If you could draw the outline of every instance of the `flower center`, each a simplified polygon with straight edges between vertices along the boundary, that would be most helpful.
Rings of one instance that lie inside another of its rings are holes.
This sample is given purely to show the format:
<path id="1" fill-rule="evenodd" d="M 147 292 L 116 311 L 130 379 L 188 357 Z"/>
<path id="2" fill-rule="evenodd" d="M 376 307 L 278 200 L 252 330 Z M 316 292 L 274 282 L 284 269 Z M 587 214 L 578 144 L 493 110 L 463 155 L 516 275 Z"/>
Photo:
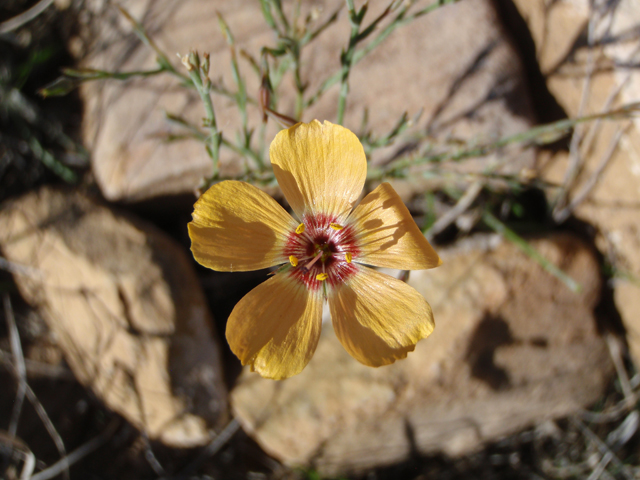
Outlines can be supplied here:
<path id="1" fill-rule="evenodd" d="M 290 274 L 301 281 L 311 290 L 319 289 L 324 281 L 332 287 L 344 281 L 356 272 L 356 266 L 352 264 L 352 259 L 357 258 L 359 251 L 357 247 L 353 230 L 351 226 L 343 226 L 337 223 L 335 218 L 320 214 L 321 215 L 305 216 L 302 223 L 293 231 L 289 234 L 284 253 L 288 257 L 292 267 Z"/>

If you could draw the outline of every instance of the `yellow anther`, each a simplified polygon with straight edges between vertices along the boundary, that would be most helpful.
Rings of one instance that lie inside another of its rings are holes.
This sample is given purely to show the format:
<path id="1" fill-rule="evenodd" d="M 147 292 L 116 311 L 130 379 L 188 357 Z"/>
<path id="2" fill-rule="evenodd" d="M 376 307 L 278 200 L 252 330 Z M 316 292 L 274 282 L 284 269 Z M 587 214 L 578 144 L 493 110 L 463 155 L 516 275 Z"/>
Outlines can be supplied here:
<path id="1" fill-rule="evenodd" d="M 332 229 L 337 230 L 342 230 L 344 227 L 336 223 L 331 223 L 330 226 Z"/>
<path id="2" fill-rule="evenodd" d="M 290 258 L 289 259 L 290 263 L 293 267 L 297 267 L 298 265 L 298 258 L 292 255 L 288 257 Z"/>
<path id="3" fill-rule="evenodd" d="M 328 274 L 324 273 L 321 273 L 316 276 L 316 278 L 317 280 L 322 281 L 326 280 L 328 278 Z"/>
<path id="4" fill-rule="evenodd" d="M 301 234 L 305 231 L 305 227 L 304 223 L 300 223 L 302 224 L 299 224 L 295 231 L 296 234 Z"/>
<path id="5" fill-rule="evenodd" d="M 350 252 L 346 252 L 348 253 L 345 253 L 345 258 L 347 262 L 347 263 L 351 263 L 352 259 L 352 254 Z"/>

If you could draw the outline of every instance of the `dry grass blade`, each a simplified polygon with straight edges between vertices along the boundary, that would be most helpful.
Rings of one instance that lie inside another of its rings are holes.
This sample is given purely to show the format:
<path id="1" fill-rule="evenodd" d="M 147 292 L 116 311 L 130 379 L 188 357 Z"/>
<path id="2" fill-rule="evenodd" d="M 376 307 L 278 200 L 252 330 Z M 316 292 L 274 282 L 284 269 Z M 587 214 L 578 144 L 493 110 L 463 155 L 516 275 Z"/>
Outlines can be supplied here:
<path id="1" fill-rule="evenodd" d="M 26 377 L 26 368 L 18 331 L 12 309 L 9 295 L 5 293 L 3 296 L 4 312 L 8 327 L 11 346 L 14 359 L 11 370 L 18 382 L 18 389 L 9 426 L 9 435 L 15 436 L 20 415 L 25 396 L 33 406 L 48 432 L 55 444 L 63 460 L 66 456 L 64 444 L 60 436 L 47 414 L 44 408 L 33 391 L 28 385 Z M 65 465 L 62 471 L 63 476 L 66 480 L 70 480 L 68 466 L 65 460 Z"/>
<path id="2" fill-rule="evenodd" d="M 48 377 L 54 379 L 67 380 L 71 381 L 75 380 L 75 377 L 68 367 L 60 365 L 54 365 L 32 360 L 26 358 L 25 361 L 27 376 L 35 376 Z M 0 349 L 0 364 L 6 365 L 9 369 L 13 367 L 12 355 L 10 353 Z"/>
<path id="3" fill-rule="evenodd" d="M 32 473 L 35 467 L 36 461 L 35 455 L 30 451 L 25 453 L 25 459 L 22 471 L 21 473 L 20 480 L 28 480 L 33 478 Z"/>
<path id="4" fill-rule="evenodd" d="M 626 404 L 631 408 L 637 400 L 636 396 L 633 392 L 628 375 L 623 363 L 620 341 L 611 334 L 606 334 L 606 340 L 608 349 L 616 370 L 625 399 Z"/>
<path id="5" fill-rule="evenodd" d="M 240 428 L 239 422 L 235 419 L 232 419 L 227 425 L 209 444 L 194 461 L 184 468 L 184 469 L 179 476 L 189 476 L 194 472 L 209 458 L 216 454 L 233 436 Z"/>
<path id="6" fill-rule="evenodd" d="M 619 470 L 623 477 L 629 480 L 633 480 L 634 476 L 629 473 L 627 468 L 614 453 L 605 442 L 604 442 L 586 425 L 582 421 L 576 417 L 570 419 L 574 425 L 595 445 L 602 455 L 610 457 L 609 461 L 615 465 Z"/>
<path id="7" fill-rule="evenodd" d="M 8 431 L 11 436 L 15 437 L 19 420 L 21 413 L 27 388 L 26 369 L 18 330 L 17 329 L 9 295 L 6 292 L 3 296 L 3 302 L 5 318 L 7 323 L 11 348 L 14 359 L 14 365 L 18 383 L 18 387 L 9 424 Z"/>
<path id="8" fill-rule="evenodd" d="M 31 277 L 41 277 L 41 272 L 35 268 L 19 265 L 4 258 L 0 256 L 0 269 L 4 270 L 10 273 L 19 275 L 23 275 Z"/>
<path id="9" fill-rule="evenodd" d="M 68 480 L 70 479 L 69 468 L 66 458 L 67 458 L 65 447 L 61 437 L 52 422 L 43 406 L 29 385 L 25 382 L 25 395 L 34 408 L 37 414 L 54 443 L 63 463 L 63 467 L 61 471 L 64 479 Z M 20 377 L 17 367 L 13 363 L 9 363 L 8 366 L 10 371 L 19 382 Z"/>
<path id="10" fill-rule="evenodd" d="M 50 6 L 55 0 L 41 0 L 38 3 L 24 12 L 0 24 L 0 35 L 11 32 L 19 28 L 34 19 Z"/>
<path id="11" fill-rule="evenodd" d="M 32 476 L 30 480 L 47 480 L 55 477 L 61 474 L 67 468 L 102 446 L 113 436 L 120 424 L 119 420 L 114 420 L 105 430 L 95 437 L 82 445 L 70 453 L 65 457 L 44 470 Z"/>
<path id="12" fill-rule="evenodd" d="M 31 388 L 27 385 L 26 395 L 28 400 L 30 401 L 39 417 L 53 441 L 61 457 L 62 464 L 61 472 L 65 480 L 70 480 L 69 467 L 67 460 L 66 450 L 61 437 L 49 417 L 46 411 Z"/>
<path id="13" fill-rule="evenodd" d="M 594 172 L 589 179 L 568 206 L 559 210 L 554 210 L 553 215 L 554 219 L 557 223 L 561 223 L 565 221 L 577 207 L 580 204 L 585 200 L 598 183 L 603 173 L 613 156 L 624 131 L 622 129 L 618 129 L 611 141 L 608 149 Z"/>
<path id="14" fill-rule="evenodd" d="M 468 209 L 478 196 L 482 190 L 484 185 L 483 181 L 476 181 L 470 185 L 464 194 L 458 201 L 455 206 L 437 220 L 426 233 L 425 236 L 430 240 L 437 234 L 443 231 Z"/>
<path id="15" fill-rule="evenodd" d="M 148 436 L 145 434 L 143 434 L 144 448 L 144 454 L 145 458 L 153 470 L 155 474 L 161 477 L 165 476 L 165 469 L 157 458 L 151 447 Z"/>
<path id="16" fill-rule="evenodd" d="M 611 461 L 613 455 L 607 453 L 603 455 L 600 461 L 586 480 L 596 480 L 600 478 L 604 472 L 607 466 Z"/>
<path id="17" fill-rule="evenodd" d="M 588 52 L 587 61 L 580 102 L 577 117 L 583 116 L 588 103 L 593 73 L 595 65 L 593 48 L 594 42 L 594 34 L 596 18 L 595 19 L 593 4 L 590 4 L 590 8 L 587 38 L 588 36 Z M 584 125 L 577 125 L 573 132 L 570 144 L 570 155 L 569 166 L 566 171 L 564 180 L 565 192 L 570 188 L 574 181 L 578 172 L 581 158 L 579 150 L 583 135 Z"/>
<path id="18" fill-rule="evenodd" d="M 13 435 L 9 435 L 0 429 L 0 444 L 8 445 L 12 449 L 14 457 L 20 457 L 23 461 L 23 465 L 19 480 L 28 480 L 31 478 L 36 462 L 35 455 L 30 450 L 28 446 L 21 440 Z"/>

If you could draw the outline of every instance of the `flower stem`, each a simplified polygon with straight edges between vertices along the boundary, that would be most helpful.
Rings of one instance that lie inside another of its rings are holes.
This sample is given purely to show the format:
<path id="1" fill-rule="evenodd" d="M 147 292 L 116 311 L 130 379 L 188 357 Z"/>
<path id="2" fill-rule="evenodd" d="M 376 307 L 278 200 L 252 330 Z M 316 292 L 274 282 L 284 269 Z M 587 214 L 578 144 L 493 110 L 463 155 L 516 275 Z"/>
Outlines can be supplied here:
<path id="1" fill-rule="evenodd" d="M 360 25 L 366 11 L 366 5 L 358 12 L 356 12 L 353 0 L 346 0 L 351 27 L 350 37 L 348 46 L 346 50 L 342 52 L 341 59 L 341 80 L 337 113 L 337 123 L 341 125 L 343 124 L 346 105 L 346 100 L 349 90 L 348 80 L 354 57 L 355 48 L 358 41 Z"/>
<path id="2" fill-rule="evenodd" d="M 574 293 L 579 293 L 583 290 L 581 285 L 542 255 L 525 240 L 499 220 L 487 210 L 483 214 L 483 219 L 484 223 L 497 233 L 501 235 L 512 243 L 530 258 L 535 261 L 545 270 L 560 280 Z"/>
<path id="3" fill-rule="evenodd" d="M 218 131 L 213 104 L 211 99 L 210 90 L 210 81 L 207 77 L 204 83 L 199 69 L 195 68 L 189 70 L 190 77 L 203 103 L 206 115 L 204 121 L 204 126 L 209 129 L 210 134 L 207 139 L 207 151 L 213 162 L 213 170 L 211 178 L 216 177 L 218 173 L 219 155 L 219 151 L 222 140 L 221 132 Z"/>

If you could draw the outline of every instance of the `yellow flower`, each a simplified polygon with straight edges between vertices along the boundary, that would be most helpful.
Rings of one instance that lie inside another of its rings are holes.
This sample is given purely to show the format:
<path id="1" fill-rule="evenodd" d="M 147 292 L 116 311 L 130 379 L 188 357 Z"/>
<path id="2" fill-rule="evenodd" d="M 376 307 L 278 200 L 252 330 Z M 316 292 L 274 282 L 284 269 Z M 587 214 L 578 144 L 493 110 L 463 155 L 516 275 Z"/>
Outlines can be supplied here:
<path id="1" fill-rule="evenodd" d="M 218 271 L 247 271 L 283 265 L 275 275 L 248 293 L 235 307 L 228 320 L 226 336 L 232 350 L 243 363 L 267 378 L 282 379 L 298 374 L 312 358 L 320 336 L 323 299 L 327 298 L 336 335 L 346 350 L 361 363 L 375 367 L 390 364 L 413 351 L 417 342 L 432 333 L 434 322 L 430 306 L 418 292 L 398 279 L 369 268 L 364 265 L 410 270 L 432 268 L 441 264 L 441 260 L 415 223 L 399 196 L 388 183 L 383 183 L 370 193 L 354 208 L 365 182 L 367 165 L 363 148 L 356 136 L 346 128 L 326 122 L 314 121 L 308 124 L 298 124 L 277 134 L 270 148 L 270 157 L 276 179 L 299 221 L 295 220 L 271 197 L 252 185 L 237 181 L 224 181 L 212 187 L 197 200 L 189 227 L 193 255 L 200 264 Z"/>

